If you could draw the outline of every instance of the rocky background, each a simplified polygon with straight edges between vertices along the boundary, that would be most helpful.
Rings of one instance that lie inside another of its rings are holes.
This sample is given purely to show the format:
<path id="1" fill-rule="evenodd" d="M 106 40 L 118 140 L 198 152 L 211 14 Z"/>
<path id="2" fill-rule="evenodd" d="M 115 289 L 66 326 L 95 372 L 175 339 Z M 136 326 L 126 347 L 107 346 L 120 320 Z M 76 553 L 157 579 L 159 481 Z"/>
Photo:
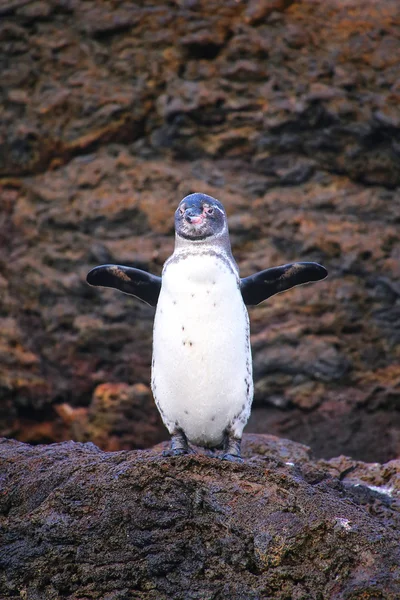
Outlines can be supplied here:
<path id="1" fill-rule="evenodd" d="M 130 2 L 115 0 L 2 0 L 0 7 L 0 302 L 0 434 L 36 444 L 67 440 L 92 441 L 107 451 L 146 447 L 166 438 L 149 390 L 153 309 L 113 290 L 91 289 L 84 278 L 92 266 L 107 262 L 123 263 L 158 273 L 173 247 L 173 212 L 182 196 L 198 190 L 215 196 L 226 205 L 234 250 L 243 277 L 257 270 L 295 260 L 316 260 L 328 267 L 330 277 L 322 283 L 293 289 L 250 311 L 256 388 L 255 407 L 247 431 L 271 433 L 309 444 L 319 458 L 346 454 L 360 460 L 385 462 L 400 453 L 400 196 L 400 9 L 398 0 L 249 0 L 191 0 Z"/>

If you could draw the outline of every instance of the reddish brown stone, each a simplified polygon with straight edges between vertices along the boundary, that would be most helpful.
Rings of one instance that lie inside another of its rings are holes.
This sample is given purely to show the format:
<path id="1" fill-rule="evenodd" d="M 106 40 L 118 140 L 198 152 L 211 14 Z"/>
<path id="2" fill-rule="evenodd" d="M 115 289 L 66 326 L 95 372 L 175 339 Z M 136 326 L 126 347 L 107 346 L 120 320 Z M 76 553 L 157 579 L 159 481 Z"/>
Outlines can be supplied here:
<path id="1" fill-rule="evenodd" d="M 387 461 L 400 453 L 398 398 L 400 259 L 398 239 L 399 209 L 399 13 L 397 0 L 359 2 L 187 2 L 143 4 L 59 1 L 43 2 L 6 2 L 0 8 L 0 52 L 3 93 L 0 117 L 0 296 L 0 432 L 28 441 L 61 441 L 72 435 L 95 438 L 101 446 L 124 447 L 153 443 L 165 436 L 151 400 L 134 415 L 124 408 L 111 418 L 127 420 L 117 435 L 114 421 L 96 429 L 85 420 L 100 400 L 92 401 L 94 391 L 102 384 L 132 387 L 149 384 L 153 309 L 112 290 L 92 290 L 84 281 L 89 268 L 109 261 L 129 264 L 159 273 L 173 246 L 173 213 L 180 198 L 193 191 L 203 191 L 223 200 L 228 212 L 234 253 L 244 276 L 266 267 L 300 259 L 322 261 L 331 276 L 322 283 L 293 290 L 251 310 L 256 390 L 255 410 L 265 413 L 265 422 L 256 411 L 250 426 L 309 443 L 318 455 L 351 454 L 358 459 Z M 87 427 L 73 433 L 61 405 L 79 413 Z M 141 438 L 136 420 L 139 416 L 145 424 Z"/>

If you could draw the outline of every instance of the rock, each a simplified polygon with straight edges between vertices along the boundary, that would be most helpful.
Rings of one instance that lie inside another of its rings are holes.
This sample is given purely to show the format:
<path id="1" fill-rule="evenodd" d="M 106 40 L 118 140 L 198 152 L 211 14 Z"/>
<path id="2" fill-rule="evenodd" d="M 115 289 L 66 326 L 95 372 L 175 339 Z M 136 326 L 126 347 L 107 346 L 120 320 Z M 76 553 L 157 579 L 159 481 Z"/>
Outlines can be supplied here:
<path id="1" fill-rule="evenodd" d="M 271 437 L 254 435 L 244 439 L 245 464 L 232 464 L 201 454 L 172 459 L 164 458 L 155 450 L 107 453 L 92 444 L 67 443 L 33 447 L 5 439 L 0 445 L 2 484 L 0 510 L 2 526 L 0 592 L 3 598 L 20 595 L 31 598 L 76 600 L 82 598 L 195 599 L 222 596 L 237 600 L 299 598 L 397 598 L 400 584 L 398 568 L 400 540 L 398 530 L 399 460 L 384 465 L 356 463 L 344 457 L 330 461 L 314 462 L 307 447 Z"/>
<path id="2" fill-rule="evenodd" d="M 284 10 L 292 4 L 292 0 L 251 0 L 245 12 L 245 20 L 253 25 L 265 20 L 275 11 L 279 12 Z"/>
<path id="3" fill-rule="evenodd" d="M 112 450 L 149 447 L 164 437 L 168 437 L 166 431 L 163 437 L 160 433 L 162 427 L 159 415 L 152 398 L 149 387 L 139 383 L 132 386 L 121 383 L 104 383 L 97 386 L 94 391 L 92 400 L 84 417 L 79 409 L 70 409 L 66 415 L 66 422 L 70 425 L 70 429 L 73 439 L 80 441 L 89 440 L 104 449 Z"/>
<path id="4" fill-rule="evenodd" d="M 259 352 L 254 362 L 254 368 L 255 376 L 259 378 L 266 373 L 273 373 L 274 375 L 281 372 L 306 376 L 316 380 L 329 382 L 337 380 L 341 380 L 350 368 L 350 364 L 344 355 L 337 350 L 333 344 L 322 343 L 317 340 L 308 338 L 304 335 L 299 345 L 291 345 L 279 344 L 278 348 L 268 347 L 263 352 Z"/>
<path id="5" fill-rule="evenodd" d="M 386 461 L 400 454 L 398 387 L 393 373 L 399 362 L 399 308 L 400 254 L 398 240 L 399 208 L 399 55 L 398 0 L 366 1 L 265 0 L 252 2 L 183 1 L 142 3 L 58 0 L 6 0 L 0 6 L 0 60 L 3 91 L 0 118 L 0 320 L 0 433 L 34 443 L 92 439 L 105 449 L 151 444 L 163 439 L 165 432 L 153 417 L 154 406 L 148 394 L 146 407 L 114 407 L 103 431 L 87 424 L 99 384 L 120 389 L 149 385 L 153 309 L 112 290 L 93 290 L 85 284 L 85 274 L 98 263 L 119 262 L 159 273 L 173 246 L 173 213 L 180 198 L 196 190 L 222 199 L 230 217 L 234 253 L 244 276 L 266 267 L 298 260 L 318 260 L 329 269 L 329 278 L 320 284 L 291 290 L 250 311 L 251 316 L 257 395 L 251 427 L 309 443 L 319 457 L 348 453 L 358 459 Z M 85 427 L 73 429 L 65 413 L 81 417 Z"/>

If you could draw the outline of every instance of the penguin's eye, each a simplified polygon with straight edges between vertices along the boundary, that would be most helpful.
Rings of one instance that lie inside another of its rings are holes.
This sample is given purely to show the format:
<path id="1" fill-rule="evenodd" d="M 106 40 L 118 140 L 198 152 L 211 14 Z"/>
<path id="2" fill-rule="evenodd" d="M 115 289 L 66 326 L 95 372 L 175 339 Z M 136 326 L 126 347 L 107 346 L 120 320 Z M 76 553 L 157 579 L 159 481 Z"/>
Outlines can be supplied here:
<path id="1" fill-rule="evenodd" d="M 205 207 L 204 210 L 205 213 L 210 215 L 214 213 L 214 208 L 212 207 Z"/>
<path id="2" fill-rule="evenodd" d="M 186 207 L 183 206 L 179 207 L 179 209 L 180 215 L 184 214 L 185 210 L 185 208 Z"/>

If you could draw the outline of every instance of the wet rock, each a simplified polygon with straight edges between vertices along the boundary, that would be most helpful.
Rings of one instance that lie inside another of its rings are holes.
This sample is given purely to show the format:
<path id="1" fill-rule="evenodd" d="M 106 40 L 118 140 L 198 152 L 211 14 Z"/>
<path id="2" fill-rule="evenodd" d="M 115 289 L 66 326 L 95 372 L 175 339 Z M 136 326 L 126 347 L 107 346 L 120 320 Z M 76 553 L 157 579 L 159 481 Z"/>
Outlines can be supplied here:
<path id="1" fill-rule="evenodd" d="M 372 596 L 394 600 L 398 597 L 399 573 L 392 568 L 399 560 L 398 511 L 398 461 L 382 465 L 366 465 L 341 457 L 333 461 L 315 463 L 306 447 L 267 436 L 250 436 L 244 445 L 246 459 L 243 465 L 230 464 L 202 454 L 167 460 L 154 450 L 145 451 L 106 453 L 91 444 L 68 443 L 34 447 L 4 440 L 0 446 L 2 481 L 0 512 L 2 521 L 0 593 L 4 596 L 22 593 L 29 598 L 112 598 L 133 597 L 147 599 L 227 597 L 237 600 L 266 597 L 280 599 L 289 597 L 328 598 Z"/>

